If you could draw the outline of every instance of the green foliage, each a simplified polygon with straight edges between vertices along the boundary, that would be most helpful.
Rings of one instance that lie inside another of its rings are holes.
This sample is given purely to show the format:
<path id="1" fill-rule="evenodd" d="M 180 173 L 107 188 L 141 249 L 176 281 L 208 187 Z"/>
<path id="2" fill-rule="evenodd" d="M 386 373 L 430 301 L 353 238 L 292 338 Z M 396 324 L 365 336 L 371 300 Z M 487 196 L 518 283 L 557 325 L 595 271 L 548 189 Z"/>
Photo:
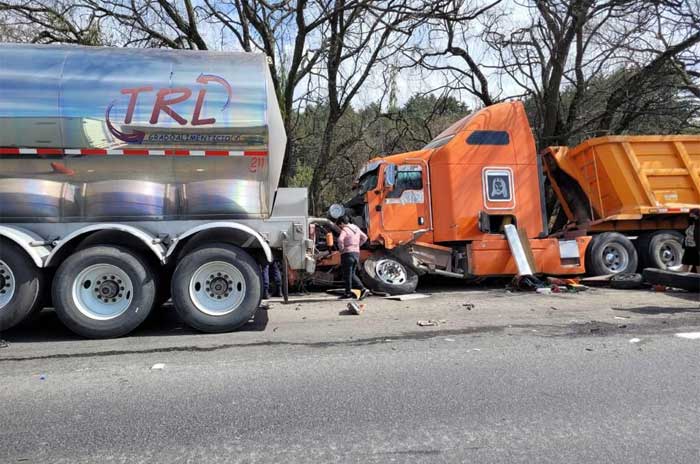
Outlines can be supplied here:
<path id="1" fill-rule="evenodd" d="M 362 165 L 372 158 L 420 149 L 451 124 L 471 111 L 465 104 L 451 97 L 440 97 L 433 95 L 414 95 L 402 107 L 393 103 L 386 112 L 376 102 L 361 109 L 350 108 L 341 118 L 336 129 L 331 151 L 331 161 L 323 181 L 322 203 L 325 205 L 349 197 L 352 183 Z M 292 186 L 307 186 L 319 155 L 321 141 L 329 108 L 324 104 L 307 106 L 302 112 L 295 115 L 296 121 L 294 133 L 295 145 Z"/>

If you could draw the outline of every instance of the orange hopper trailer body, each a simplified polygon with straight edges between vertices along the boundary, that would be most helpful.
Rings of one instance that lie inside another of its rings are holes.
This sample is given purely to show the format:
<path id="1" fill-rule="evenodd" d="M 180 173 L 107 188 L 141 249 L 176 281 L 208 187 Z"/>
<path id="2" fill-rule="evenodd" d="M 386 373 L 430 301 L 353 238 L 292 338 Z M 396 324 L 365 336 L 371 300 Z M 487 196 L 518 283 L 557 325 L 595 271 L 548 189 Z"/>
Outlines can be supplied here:
<path id="1" fill-rule="evenodd" d="M 436 274 L 468 279 L 473 277 L 517 275 L 518 267 L 505 233 L 508 224 L 516 227 L 534 273 L 565 276 L 584 274 L 591 263 L 596 275 L 635 271 L 640 260 L 634 242 L 648 244 L 654 233 L 662 231 L 675 240 L 687 223 L 687 211 L 700 203 L 698 176 L 700 137 L 675 138 L 661 137 L 611 137 L 590 140 L 576 148 L 554 147 L 539 156 L 522 102 L 515 101 L 497 104 L 480 110 L 455 123 L 420 150 L 373 159 L 360 172 L 352 200 L 331 208 L 331 216 L 344 212 L 367 231 L 369 243 L 363 254 L 362 272 L 366 282 L 386 291 L 398 293 L 413 290 L 419 274 Z M 545 202 L 545 175 L 549 178 L 569 221 L 557 231 L 549 231 Z M 338 263 L 338 256 L 330 251 L 317 262 L 321 272 Z M 672 261 L 680 259 L 676 240 Z"/>

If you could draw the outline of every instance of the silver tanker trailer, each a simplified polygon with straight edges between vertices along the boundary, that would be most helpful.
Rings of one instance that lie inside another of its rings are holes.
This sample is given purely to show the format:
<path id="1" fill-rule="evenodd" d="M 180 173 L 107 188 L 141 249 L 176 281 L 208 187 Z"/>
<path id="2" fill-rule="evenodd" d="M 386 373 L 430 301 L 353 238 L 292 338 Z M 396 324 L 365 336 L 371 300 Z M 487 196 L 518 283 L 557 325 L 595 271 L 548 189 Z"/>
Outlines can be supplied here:
<path id="1" fill-rule="evenodd" d="M 154 305 L 170 296 L 177 311 L 189 325 L 203 331 L 228 331 L 248 322 L 261 301 L 260 266 L 274 259 L 284 260 L 292 270 L 311 272 L 314 266 L 305 189 L 277 189 L 287 140 L 265 56 L 260 54 L 0 44 L 0 331 L 15 325 L 51 301 L 63 324 L 83 337 L 112 337 L 127 334 L 145 320 Z"/>

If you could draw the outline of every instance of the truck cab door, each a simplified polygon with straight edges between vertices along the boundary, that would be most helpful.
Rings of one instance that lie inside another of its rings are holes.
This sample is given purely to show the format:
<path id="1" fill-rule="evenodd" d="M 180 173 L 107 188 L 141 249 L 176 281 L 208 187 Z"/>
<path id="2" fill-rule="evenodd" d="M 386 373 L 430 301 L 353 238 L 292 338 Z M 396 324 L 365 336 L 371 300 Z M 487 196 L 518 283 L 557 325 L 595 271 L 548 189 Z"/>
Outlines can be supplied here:
<path id="1" fill-rule="evenodd" d="M 406 232 L 406 234 L 399 234 L 402 242 L 412 237 L 413 232 L 423 230 L 431 230 L 432 223 L 430 200 L 430 183 L 427 163 L 422 160 L 416 160 L 416 162 L 397 166 L 392 189 L 385 189 L 384 197 L 381 203 L 381 215 L 382 229 L 386 232 Z"/>

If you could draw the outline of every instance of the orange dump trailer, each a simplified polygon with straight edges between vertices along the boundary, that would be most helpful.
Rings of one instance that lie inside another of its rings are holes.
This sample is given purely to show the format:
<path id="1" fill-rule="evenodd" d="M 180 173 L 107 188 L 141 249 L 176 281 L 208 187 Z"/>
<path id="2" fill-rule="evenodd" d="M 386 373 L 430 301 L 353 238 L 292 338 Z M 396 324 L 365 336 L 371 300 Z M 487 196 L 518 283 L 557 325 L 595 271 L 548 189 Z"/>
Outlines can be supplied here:
<path id="1" fill-rule="evenodd" d="M 601 248 L 600 253 L 615 252 L 625 249 L 629 260 L 638 262 L 644 267 L 672 268 L 681 262 L 683 231 L 687 226 L 689 210 L 700 206 L 700 136 L 611 136 L 588 140 L 574 148 L 562 147 L 549 147 L 543 155 L 545 168 L 568 224 L 561 234 L 575 233 L 593 235 L 592 248 Z M 601 262 L 596 262 L 593 253 L 588 266 L 591 272 L 603 271 Z"/>
<path id="2" fill-rule="evenodd" d="M 555 275 L 604 274 L 636 271 L 640 261 L 656 267 L 668 268 L 680 261 L 682 229 L 686 227 L 689 208 L 700 204 L 699 182 L 700 137 L 612 137 L 592 139 L 575 148 L 553 147 L 538 155 L 523 104 L 517 101 L 497 104 L 478 111 L 453 124 L 420 150 L 373 159 L 365 165 L 358 176 L 353 198 L 341 205 L 332 205 L 329 216 L 347 215 L 368 233 L 369 241 L 363 251 L 361 271 L 367 286 L 392 293 L 412 292 L 420 274 L 435 274 L 463 278 L 519 274 L 524 259 L 534 273 Z M 545 197 L 547 177 L 558 196 L 567 220 L 557 230 L 550 230 Z M 340 261 L 331 248 L 319 246 L 318 270 L 327 274 Z M 524 245 L 524 253 L 519 252 L 519 241 Z"/>

